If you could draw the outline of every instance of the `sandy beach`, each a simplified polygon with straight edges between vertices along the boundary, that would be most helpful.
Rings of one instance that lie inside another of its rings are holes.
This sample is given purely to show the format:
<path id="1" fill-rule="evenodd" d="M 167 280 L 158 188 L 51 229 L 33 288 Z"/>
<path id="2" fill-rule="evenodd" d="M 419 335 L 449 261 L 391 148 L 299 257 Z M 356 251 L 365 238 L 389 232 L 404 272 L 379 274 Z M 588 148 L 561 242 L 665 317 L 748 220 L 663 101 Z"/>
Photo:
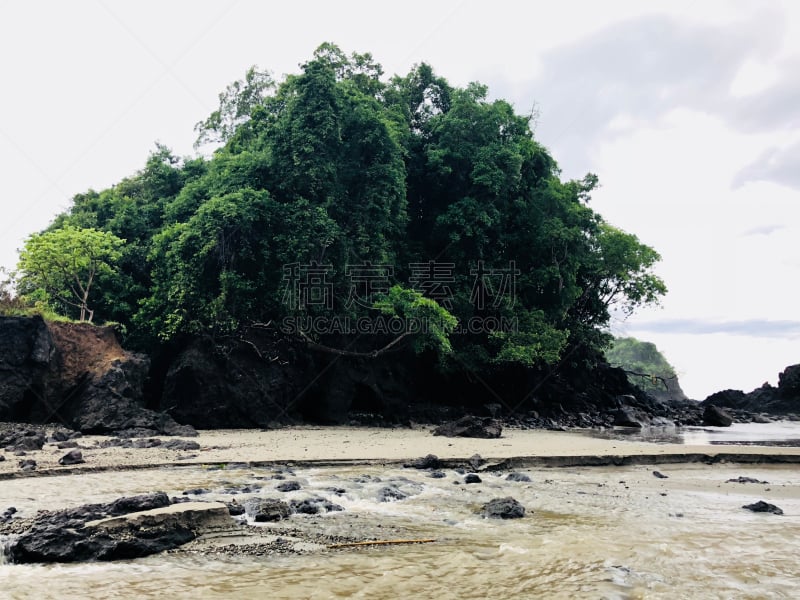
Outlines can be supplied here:
<path id="1" fill-rule="evenodd" d="M 571 457 L 653 457 L 642 462 L 681 462 L 680 456 L 765 455 L 800 461 L 800 448 L 745 445 L 691 445 L 596 438 L 579 431 L 557 432 L 552 431 L 505 429 L 500 439 L 452 438 L 433 436 L 430 427 L 399 429 L 303 426 L 268 431 L 250 430 L 225 430 L 201 431 L 198 437 L 190 439 L 201 445 L 199 450 L 185 451 L 171 450 L 163 447 L 139 448 L 99 447 L 109 436 L 85 436 L 77 440 L 86 463 L 74 466 L 60 466 L 57 461 L 68 451 L 47 443 L 41 451 L 28 451 L 25 456 L 37 462 L 37 474 L 64 471 L 171 465 L 236 463 L 285 463 L 330 465 L 398 463 L 431 454 L 445 460 L 465 460 L 477 453 L 489 462 L 515 458 L 519 464 L 536 463 L 536 458 Z M 9 477 L 19 473 L 18 462 L 20 458 L 6 451 L 4 461 L 0 461 L 0 477 Z"/>

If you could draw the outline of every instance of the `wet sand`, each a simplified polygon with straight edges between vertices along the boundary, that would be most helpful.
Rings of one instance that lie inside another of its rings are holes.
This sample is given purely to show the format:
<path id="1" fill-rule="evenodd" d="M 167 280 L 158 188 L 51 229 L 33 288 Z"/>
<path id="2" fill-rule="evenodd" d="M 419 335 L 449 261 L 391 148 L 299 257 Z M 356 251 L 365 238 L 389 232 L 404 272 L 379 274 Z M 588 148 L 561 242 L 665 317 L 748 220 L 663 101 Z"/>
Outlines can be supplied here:
<path id="1" fill-rule="evenodd" d="M 57 460 L 69 451 L 47 443 L 41 451 L 30 451 L 23 458 L 6 451 L 0 451 L 5 458 L 0 464 L 0 479 L 20 475 L 18 463 L 21 458 L 37 460 L 37 473 L 133 468 L 168 465 L 236 463 L 288 463 L 318 465 L 400 463 L 430 454 L 446 460 L 466 460 L 477 453 L 489 462 L 515 459 L 512 463 L 520 467 L 526 464 L 549 464 L 545 459 L 556 457 L 575 458 L 573 462 L 566 460 L 561 464 L 592 464 L 592 458 L 613 457 L 629 457 L 633 463 L 694 462 L 703 457 L 725 457 L 729 462 L 738 456 L 758 462 L 762 456 L 800 463 L 800 448 L 744 445 L 688 445 L 596 438 L 579 431 L 561 432 L 505 429 L 500 439 L 439 438 L 431 434 L 432 427 L 419 427 L 412 429 L 389 429 L 357 427 L 319 427 L 303 426 L 269 431 L 249 430 L 224 430 L 202 431 L 194 440 L 200 444 L 200 450 L 180 451 L 160 447 L 142 448 L 97 447 L 109 436 L 85 436 L 77 440 L 86 462 L 80 466 L 60 467 Z"/>

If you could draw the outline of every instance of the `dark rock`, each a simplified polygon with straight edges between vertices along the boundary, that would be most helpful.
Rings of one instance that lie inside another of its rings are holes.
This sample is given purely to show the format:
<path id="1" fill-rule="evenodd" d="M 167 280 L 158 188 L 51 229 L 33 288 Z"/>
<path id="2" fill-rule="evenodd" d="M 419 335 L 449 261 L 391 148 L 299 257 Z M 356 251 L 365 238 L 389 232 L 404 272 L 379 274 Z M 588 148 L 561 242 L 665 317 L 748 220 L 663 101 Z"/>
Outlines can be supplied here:
<path id="1" fill-rule="evenodd" d="M 17 509 L 14 507 L 8 507 L 0 516 L 0 523 L 6 523 L 13 519 L 13 515 L 17 513 Z"/>
<path id="2" fill-rule="evenodd" d="M 204 488 L 195 488 L 187 490 L 186 490 L 182 492 L 182 495 L 186 496 L 191 495 L 200 495 L 209 493 L 209 490 Z"/>
<path id="3" fill-rule="evenodd" d="M 800 364 L 789 366 L 779 375 L 778 392 L 781 397 L 788 399 L 800 400 Z"/>
<path id="4" fill-rule="evenodd" d="M 482 483 L 482 482 L 481 478 L 476 474 L 474 473 L 470 473 L 465 476 L 464 483 L 469 484 Z"/>
<path id="5" fill-rule="evenodd" d="M 190 339 L 163 358 L 165 374 L 162 394 L 159 400 L 159 410 L 167 410 L 179 422 L 203 428 L 244 428 L 265 427 L 279 418 L 287 419 L 291 409 L 296 407 L 298 397 L 313 378 L 300 379 L 304 361 L 293 355 L 285 340 L 269 331 L 249 331 L 248 343 L 234 344 L 223 353 L 210 339 L 200 338 Z M 253 350 L 254 345 L 278 360 L 264 361 Z"/>
<path id="6" fill-rule="evenodd" d="M 101 505 L 102 511 L 111 516 L 117 516 L 129 513 L 145 511 L 168 506 L 170 503 L 168 496 L 163 492 L 152 493 L 120 498 L 107 505 Z"/>
<path id="7" fill-rule="evenodd" d="M 478 470 L 486 461 L 477 453 L 468 459 L 468 463 L 473 470 Z"/>
<path id="8" fill-rule="evenodd" d="M 4 446 L 9 452 L 21 452 L 41 450 L 46 442 L 44 434 L 26 430 L 13 432 L 0 436 L 0 445 Z"/>
<path id="9" fill-rule="evenodd" d="M 64 449 L 75 448 L 79 447 L 79 443 L 77 441 L 73 440 L 69 440 L 57 443 L 57 448 L 60 449 Z"/>
<path id="10" fill-rule="evenodd" d="M 6 368 L 0 373 L 0 421 L 18 421 L 41 422 L 57 420 L 75 429 L 90 433 L 109 433 L 130 427 L 146 427 L 161 433 L 177 424 L 170 416 L 146 409 L 143 392 L 150 365 L 148 357 L 123 350 L 111 328 L 82 323 L 45 322 L 41 317 L 0 317 L 0 358 Z"/>
<path id="11" fill-rule="evenodd" d="M 36 470 L 37 464 L 35 460 L 31 459 L 26 459 L 19 461 L 18 465 L 21 470 L 27 472 L 31 471 Z"/>
<path id="12" fill-rule="evenodd" d="M 512 497 L 506 497 L 491 500 L 482 507 L 481 514 L 486 518 L 512 519 L 524 517 L 526 512 L 524 506 Z"/>
<path id="13" fill-rule="evenodd" d="M 252 483 L 250 484 L 242 484 L 230 486 L 223 488 L 222 493 L 229 494 L 252 493 L 260 490 L 264 487 L 259 484 Z"/>
<path id="14" fill-rule="evenodd" d="M 382 488 L 378 491 L 377 498 L 379 502 L 387 502 L 404 500 L 410 496 L 392 485 Z"/>
<path id="15" fill-rule="evenodd" d="M 200 446 L 198 442 L 186 440 L 177 439 L 173 440 L 168 440 L 162 443 L 162 446 L 171 450 L 186 451 L 199 450 Z"/>
<path id="16" fill-rule="evenodd" d="M 152 428 L 142 427 L 130 427 L 132 428 L 127 428 L 116 431 L 115 434 L 118 438 L 124 439 L 143 438 L 151 438 L 159 434 L 158 430 Z"/>
<path id="17" fill-rule="evenodd" d="M 65 466 L 79 464 L 86 462 L 84 461 L 81 450 L 72 450 L 66 454 L 62 457 L 58 461 L 60 465 Z"/>
<path id="18" fill-rule="evenodd" d="M 484 418 L 467 415 L 455 421 L 445 423 L 441 425 L 434 430 L 433 434 L 438 436 L 455 437 L 464 437 L 488 439 L 499 438 L 502 432 L 502 427 L 499 421 L 489 418 Z"/>
<path id="19" fill-rule="evenodd" d="M 121 440 L 121 445 L 134 448 L 149 448 L 158 447 L 162 446 L 162 441 L 157 438 L 138 438 L 140 439 L 125 440 Z"/>
<path id="20" fill-rule="evenodd" d="M 530 477 L 526 474 L 516 472 L 512 472 L 507 475 L 505 479 L 508 481 L 521 482 L 531 482 Z"/>
<path id="21" fill-rule="evenodd" d="M 764 501 L 759 501 L 755 503 L 749 505 L 745 505 L 741 508 L 744 508 L 754 512 L 762 512 L 769 513 L 777 515 L 783 515 L 783 511 L 778 507 L 772 504 L 768 503 Z"/>
<path id="22" fill-rule="evenodd" d="M 56 430 L 52 433 L 51 437 L 54 442 L 66 442 L 69 438 L 69 433 L 61 430 Z"/>
<path id="23" fill-rule="evenodd" d="M 244 515 L 246 511 L 244 506 L 234 501 L 226 503 L 230 516 L 237 516 Z"/>
<path id="24" fill-rule="evenodd" d="M 770 483 L 767 481 L 761 481 L 754 478 L 741 476 L 734 479 L 729 479 L 725 482 L 741 483 L 766 484 Z"/>
<path id="25" fill-rule="evenodd" d="M 179 424 L 172 420 L 166 420 L 161 425 L 161 429 L 164 435 L 180 437 L 198 437 L 198 432 L 192 425 L 184 424 Z"/>
<path id="26" fill-rule="evenodd" d="M 659 471 L 655 470 L 652 473 L 654 477 L 661 479 L 665 479 L 669 477 L 665 475 Z"/>
<path id="27" fill-rule="evenodd" d="M 290 506 L 285 502 L 274 499 L 250 498 L 244 502 L 245 511 L 247 515 L 257 522 L 272 522 L 281 520 L 289 517 L 291 513 Z"/>
<path id="28" fill-rule="evenodd" d="M 194 529 L 174 520 L 170 520 L 145 526 L 141 523 L 128 527 L 123 524 L 118 531 L 102 528 L 85 527 L 88 522 L 111 517 L 117 517 L 170 506 L 169 498 L 162 492 L 138 496 L 120 498 L 111 503 L 87 505 L 55 512 L 40 512 L 34 520 L 30 528 L 11 544 L 10 555 L 12 562 L 21 563 L 44 562 L 70 562 L 86 560 L 108 560 L 134 558 L 173 548 L 195 538 Z"/>
<path id="29" fill-rule="evenodd" d="M 740 390 L 727 389 L 712 394 L 705 399 L 702 404 L 705 406 L 713 405 L 714 406 L 722 406 L 737 409 L 746 409 L 749 405 L 748 395 Z"/>
<path id="30" fill-rule="evenodd" d="M 43 413 L 39 399 L 47 396 L 51 365 L 56 355 L 56 348 L 47 326 L 41 317 L 10 317 L 0 316 L 0 355 L 4 367 L 0 374 L 0 421 L 18 421 L 31 419 Z"/>
<path id="31" fill-rule="evenodd" d="M 441 467 L 441 462 L 437 456 L 432 454 L 429 454 L 424 457 L 416 459 L 410 463 L 405 464 L 404 467 L 408 468 L 423 469 L 437 469 Z"/>
<path id="32" fill-rule="evenodd" d="M 436 479 L 446 478 L 446 474 L 443 471 L 435 470 L 431 472 L 430 471 L 429 477 Z"/>
<path id="33" fill-rule="evenodd" d="M 709 426 L 728 427 L 732 424 L 733 420 L 728 412 L 714 405 L 707 405 L 703 414 L 703 421 L 704 425 Z"/>
<path id="34" fill-rule="evenodd" d="M 650 418 L 646 413 L 629 406 L 623 406 L 614 413 L 614 418 L 613 425 L 618 426 L 642 428 L 649 426 L 650 422 Z"/>
<path id="35" fill-rule="evenodd" d="M 2 462 L 6 460 L 4 455 L 0 455 L 0 462 Z"/>
<path id="36" fill-rule="evenodd" d="M 293 512 L 301 514 L 317 514 L 326 512 L 343 511 L 343 507 L 337 504 L 331 502 L 323 498 L 318 497 L 314 497 L 299 501 L 295 500 L 291 501 L 290 506 Z"/>
<path id="37" fill-rule="evenodd" d="M 282 492 L 289 492 L 296 491 L 301 489 L 301 485 L 296 481 L 286 481 L 276 486 L 276 490 Z"/>

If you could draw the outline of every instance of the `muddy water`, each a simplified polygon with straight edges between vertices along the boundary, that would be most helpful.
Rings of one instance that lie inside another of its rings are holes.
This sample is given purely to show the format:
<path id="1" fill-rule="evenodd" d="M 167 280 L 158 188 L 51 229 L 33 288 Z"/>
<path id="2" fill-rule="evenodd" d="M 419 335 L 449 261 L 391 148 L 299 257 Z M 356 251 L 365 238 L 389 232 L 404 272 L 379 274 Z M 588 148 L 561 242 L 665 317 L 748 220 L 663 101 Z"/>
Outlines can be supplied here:
<path id="1" fill-rule="evenodd" d="M 295 515 L 286 522 L 343 535 L 373 539 L 434 538 L 436 543 L 352 549 L 323 549 L 300 555 L 248 556 L 186 551 L 124 562 L 50 566 L 0 564 L 0 598 L 409 598 L 797 598 L 800 548 L 800 469 L 793 467 L 671 465 L 657 468 L 669 478 L 656 479 L 648 467 L 522 470 L 532 478 L 532 483 L 507 482 L 502 474 L 481 474 L 483 484 L 464 485 L 462 476 L 448 469 L 444 479 L 432 479 L 423 471 L 371 468 L 299 469 L 285 478 L 300 481 L 302 490 L 283 494 L 275 491 L 272 469 L 208 469 L 194 467 L 23 479 L 0 482 L 0 509 L 13 504 L 25 518 L 37 510 L 110 500 L 122 495 L 160 490 L 176 495 L 193 488 L 209 488 L 206 499 L 232 499 L 222 489 L 235 484 L 258 483 L 265 485 L 258 495 L 287 499 L 323 496 L 343 506 L 346 511 L 318 516 Z M 522 502 L 530 511 L 524 519 L 511 521 L 484 520 L 475 513 L 486 500 L 510 495 Z M 762 499 L 775 503 L 786 512 L 783 517 L 746 512 L 740 506 Z M 412 495 L 406 500 L 378 503 L 376 494 L 388 482 Z M 741 475 L 767 480 L 769 484 L 726 483 Z M 342 496 L 328 490 L 332 487 L 346 490 Z"/>

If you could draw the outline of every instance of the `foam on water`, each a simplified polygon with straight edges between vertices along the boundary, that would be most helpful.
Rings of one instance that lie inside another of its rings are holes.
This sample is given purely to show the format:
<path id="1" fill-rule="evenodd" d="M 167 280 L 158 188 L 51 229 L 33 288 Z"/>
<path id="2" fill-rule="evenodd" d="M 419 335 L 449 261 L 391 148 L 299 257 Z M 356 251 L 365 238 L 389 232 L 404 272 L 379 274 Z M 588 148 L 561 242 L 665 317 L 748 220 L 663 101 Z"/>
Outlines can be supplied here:
<path id="1" fill-rule="evenodd" d="M 345 507 L 345 513 L 292 517 L 286 524 L 304 522 L 345 533 L 361 523 L 387 535 L 438 540 L 432 544 L 324 552 L 298 556 L 204 556 L 164 554 L 134 561 L 70 565 L 0 565 L 1 594 L 42 598 L 173 597 L 385 597 L 392 596 L 452 598 L 487 597 L 609 598 L 740 597 L 779 597 L 793 590 L 797 556 L 800 551 L 800 472 L 795 466 L 693 465 L 664 465 L 668 479 L 654 479 L 651 466 L 527 470 L 531 483 L 510 482 L 491 473 L 481 473 L 483 484 L 452 484 L 464 477 L 448 469 L 444 479 L 431 479 L 426 472 L 400 468 L 358 467 L 300 470 L 287 478 L 302 482 L 299 492 L 279 493 L 270 469 L 240 469 L 224 472 L 194 467 L 9 480 L 0 487 L 0 506 L 12 503 L 25 511 L 113 499 L 121 495 L 162 489 L 172 496 L 192 487 L 210 489 L 201 499 L 242 501 L 245 496 L 221 493 L 225 486 L 258 483 L 265 487 L 249 495 L 287 500 L 318 496 Z M 512 521 L 485 520 L 477 512 L 490 498 L 512 496 L 527 508 L 526 518 Z M 777 504 L 786 512 L 783 517 L 749 513 L 741 505 L 763 498 Z M 378 502 L 378 491 L 390 483 L 414 493 L 402 501 Z M 769 485 L 727 483 L 740 475 L 771 481 Z M 345 488 L 341 496 L 328 488 Z"/>

